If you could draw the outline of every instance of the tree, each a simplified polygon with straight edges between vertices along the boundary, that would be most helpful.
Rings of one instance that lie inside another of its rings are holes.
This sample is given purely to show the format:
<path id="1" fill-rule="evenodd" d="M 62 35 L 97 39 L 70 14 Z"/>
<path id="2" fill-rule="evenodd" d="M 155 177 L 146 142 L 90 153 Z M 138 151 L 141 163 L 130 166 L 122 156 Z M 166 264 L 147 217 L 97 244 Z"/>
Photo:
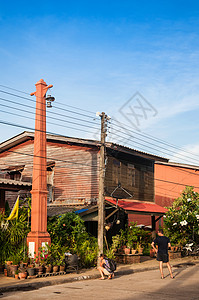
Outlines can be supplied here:
<path id="1" fill-rule="evenodd" d="M 198 241 L 199 221 L 199 193 L 195 192 L 193 187 L 187 186 L 182 193 L 181 196 L 174 201 L 171 207 L 168 207 L 168 211 L 164 220 L 164 230 L 166 235 L 170 237 L 171 243 L 176 244 L 185 245 L 189 240 L 193 240 Z"/>

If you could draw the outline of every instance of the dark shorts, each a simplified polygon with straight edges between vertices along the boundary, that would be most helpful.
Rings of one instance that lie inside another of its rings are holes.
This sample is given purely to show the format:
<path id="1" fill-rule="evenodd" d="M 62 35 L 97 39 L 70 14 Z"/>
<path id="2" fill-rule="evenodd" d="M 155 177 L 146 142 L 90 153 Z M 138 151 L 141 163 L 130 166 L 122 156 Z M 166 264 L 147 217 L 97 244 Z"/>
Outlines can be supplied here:
<path id="1" fill-rule="evenodd" d="M 162 261 L 163 263 L 167 263 L 169 260 L 168 254 L 157 253 L 157 261 Z"/>

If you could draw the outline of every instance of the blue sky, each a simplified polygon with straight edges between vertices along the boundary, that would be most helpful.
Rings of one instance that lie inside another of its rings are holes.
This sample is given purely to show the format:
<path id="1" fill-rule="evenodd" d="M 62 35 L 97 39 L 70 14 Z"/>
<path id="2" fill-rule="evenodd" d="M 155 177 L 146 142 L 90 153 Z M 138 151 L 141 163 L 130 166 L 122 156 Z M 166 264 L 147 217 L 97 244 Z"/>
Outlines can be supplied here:
<path id="1" fill-rule="evenodd" d="M 132 128 L 138 133 L 129 132 L 133 135 L 128 143 L 131 147 L 163 156 L 186 163 L 199 164 L 197 158 L 199 151 L 199 126 L 198 122 L 199 106 L 199 6 L 198 1 L 80 1 L 73 1 L 21 1 L 1 2 L 0 13 L 0 84 L 29 93 L 35 90 L 34 84 L 42 78 L 49 84 L 54 86 L 51 92 L 56 100 L 49 116 L 60 117 L 56 115 L 56 107 L 66 107 L 60 105 L 70 105 L 94 112 L 99 111 L 104 111 L 118 122 L 125 123 L 129 131 L 132 126 L 119 109 L 138 91 L 157 112 L 154 117 L 151 111 L 145 119 L 140 117 L 139 129 Z M 34 127 L 34 120 L 23 118 L 26 114 L 16 110 L 29 103 L 25 100 L 0 92 L 1 101 L 0 120 Z M 188 159 L 180 149 L 175 149 L 181 156 L 177 157 L 165 144 L 166 153 L 153 144 L 159 150 L 153 150 L 147 146 L 136 144 L 140 133 L 152 136 L 187 150 Z M 90 138 L 97 137 L 97 130 L 91 128 L 91 133 L 76 130 L 61 126 L 68 123 L 54 119 L 54 125 L 48 124 L 48 130 L 55 133 L 64 135 Z M 26 129 L 1 124 L 0 143 Z M 7 104 L 5 99 L 19 102 L 21 106 L 11 103 L 12 109 L 1 106 Z M 119 136 L 110 135 L 108 139 L 126 144 L 125 140 L 120 141 Z M 121 129 L 121 134 L 130 134 L 126 129 Z M 131 107 L 135 107 L 136 99 L 132 98 Z M 99 128 L 99 121 L 95 120 L 95 127 Z M 8 89 L 0 87 L 4 91 L 13 92 Z M 79 116 L 68 112 L 68 116 Z M 70 126 L 77 129 L 76 124 Z M 18 114 L 18 116 L 13 115 L 8 112 Z M 191 152 L 197 155 L 191 157 Z M 78 128 L 89 129 L 82 126 Z"/>

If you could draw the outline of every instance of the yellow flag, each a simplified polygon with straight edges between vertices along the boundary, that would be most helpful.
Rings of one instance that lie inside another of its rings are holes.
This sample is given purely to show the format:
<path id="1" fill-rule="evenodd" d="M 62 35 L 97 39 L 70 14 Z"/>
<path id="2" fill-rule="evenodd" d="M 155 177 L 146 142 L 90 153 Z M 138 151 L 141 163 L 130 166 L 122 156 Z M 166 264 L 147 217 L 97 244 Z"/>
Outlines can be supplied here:
<path id="1" fill-rule="evenodd" d="M 10 216 L 6 219 L 8 220 L 12 220 L 16 218 L 17 219 L 18 219 L 18 215 L 19 205 L 19 196 L 18 196 L 14 206 L 10 214 Z"/>

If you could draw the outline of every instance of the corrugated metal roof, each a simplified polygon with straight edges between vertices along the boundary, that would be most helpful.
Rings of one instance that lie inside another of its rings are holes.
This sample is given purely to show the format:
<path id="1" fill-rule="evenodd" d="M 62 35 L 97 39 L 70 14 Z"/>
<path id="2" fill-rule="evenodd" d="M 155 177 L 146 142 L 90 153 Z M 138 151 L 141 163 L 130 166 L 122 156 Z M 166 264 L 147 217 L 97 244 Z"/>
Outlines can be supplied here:
<path id="1" fill-rule="evenodd" d="M 87 139 L 64 136 L 59 135 L 47 134 L 46 136 L 48 141 L 49 140 L 53 140 L 59 142 L 73 144 L 87 145 L 91 146 L 100 147 L 100 142 L 96 140 Z M 25 131 L 20 134 L 4 142 L 0 143 L 0 153 L 5 151 L 19 144 L 28 140 L 33 140 L 34 138 L 34 132 L 31 132 Z M 127 151 L 132 154 L 136 154 L 140 156 L 144 156 L 147 158 L 160 161 L 168 161 L 168 159 L 155 155 L 144 152 L 125 146 L 110 142 L 106 142 L 106 147 L 120 151 Z"/>
<path id="2" fill-rule="evenodd" d="M 158 161 L 154 163 L 157 164 L 169 166 L 181 168 L 193 169 L 194 170 L 199 170 L 199 166 L 186 164 L 173 162 L 161 162 Z"/>
<path id="3" fill-rule="evenodd" d="M 85 206 L 71 205 L 57 205 L 59 206 L 54 205 L 50 205 L 48 206 L 47 207 L 47 216 L 51 217 L 52 216 L 56 216 L 64 214 L 68 212 L 70 212 L 74 211 L 79 213 L 81 209 L 81 211 L 88 209 L 88 205 L 87 208 Z"/>
<path id="4" fill-rule="evenodd" d="M 25 186 L 30 187 L 33 185 L 31 184 L 33 183 L 20 181 L 9 179 L 0 178 L 0 184 L 10 185 Z"/>
<path id="5" fill-rule="evenodd" d="M 167 209 L 158 205 L 154 203 L 142 201 L 137 201 L 133 200 L 129 201 L 128 199 L 119 199 L 117 202 L 117 200 L 112 198 L 106 197 L 105 200 L 115 205 L 117 205 L 128 213 L 132 213 L 153 214 L 165 214 L 167 211 Z"/>

